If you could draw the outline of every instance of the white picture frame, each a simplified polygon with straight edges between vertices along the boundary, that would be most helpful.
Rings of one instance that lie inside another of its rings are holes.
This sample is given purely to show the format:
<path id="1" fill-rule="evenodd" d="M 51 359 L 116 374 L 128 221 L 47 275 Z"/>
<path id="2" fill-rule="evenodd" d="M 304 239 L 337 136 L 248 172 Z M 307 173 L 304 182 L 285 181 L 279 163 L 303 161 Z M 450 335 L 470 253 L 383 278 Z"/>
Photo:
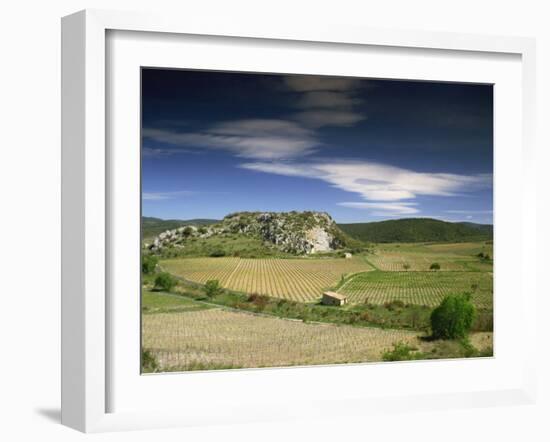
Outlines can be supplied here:
<path id="1" fill-rule="evenodd" d="M 536 286 L 526 257 L 535 255 L 535 175 L 530 173 L 534 160 L 535 40 L 525 38 L 367 29 L 308 24 L 298 27 L 284 24 L 212 22 L 191 17 L 168 17 L 108 11 L 87 10 L 63 18 L 62 25 L 62 301 L 62 424 L 87 432 L 209 424 L 219 422 L 248 422 L 325 415 L 327 404 L 337 404 L 341 414 L 363 414 L 382 409 L 389 412 L 404 410 L 496 405 L 506 403 L 532 403 L 536 392 L 534 339 L 527 340 L 521 362 L 524 371 L 520 384 L 497 389 L 465 391 L 461 393 L 431 392 L 427 394 L 328 398 L 322 403 L 312 403 L 310 408 L 287 405 L 256 410 L 248 403 L 235 404 L 236 413 L 204 415 L 199 408 L 193 416 L 182 407 L 147 411 L 112 411 L 109 406 L 111 350 L 108 334 L 112 319 L 108 301 L 109 271 L 109 244 L 114 230 L 108 229 L 111 206 L 106 122 L 108 117 L 106 69 L 108 61 L 107 33 L 113 31 L 155 32 L 167 35 L 216 36 L 220 38 L 267 39 L 288 44 L 303 42 L 357 46 L 365 45 L 383 48 L 425 49 L 475 53 L 479 58 L 487 54 L 510 54 L 521 57 L 521 121 L 515 122 L 521 131 L 522 186 L 521 191 L 522 206 L 518 250 L 521 255 L 521 285 L 524 337 L 534 336 L 536 309 Z M 299 370 L 285 370 L 286 378 L 299 377 Z M 256 377 L 270 375 L 268 369 L 254 372 Z M 216 372 L 218 383 L 225 377 L 235 375 Z M 365 366 L 354 366 L 355 375 Z M 176 375 L 164 378 L 175 381 Z M 325 370 L 336 367 L 320 367 Z"/>

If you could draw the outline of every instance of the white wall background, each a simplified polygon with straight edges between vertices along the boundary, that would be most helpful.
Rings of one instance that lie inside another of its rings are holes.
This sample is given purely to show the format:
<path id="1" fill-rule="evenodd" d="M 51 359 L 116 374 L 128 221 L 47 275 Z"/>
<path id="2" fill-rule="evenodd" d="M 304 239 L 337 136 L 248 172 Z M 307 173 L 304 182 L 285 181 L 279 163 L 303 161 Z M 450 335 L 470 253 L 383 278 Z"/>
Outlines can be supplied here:
<path id="1" fill-rule="evenodd" d="M 549 325 L 540 321 L 540 398 L 537 405 L 531 406 L 382 415 L 363 419 L 341 419 L 330 422 L 295 422 L 181 430 L 167 430 L 86 436 L 59 425 L 60 280 L 60 17 L 84 8 L 167 11 L 174 14 L 214 14 L 230 20 L 260 20 L 309 22 L 313 21 L 347 23 L 364 26 L 532 36 L 538 38 L 538 58 L 539 192 L 550 188 L 548 174 L 550 138 L 546 130 L 550 117 L 550 25 L 550 12 L 546 1 L 463 0 L 459 2 L 442 0 L 334 1 L 279 0 L 270 2 L 239 0 L 204 0 L 200 2 L 161 0 L 55 0 L 49 1 L 13 0 L 0 6 L 0 251 L 0 438 L 7 441 L 38 440 L 74 441 L 88 438 L 104 441 L 201 440 L 247 441 L 379 439 L 412 441 L 517 440 L 536 441 L 550 439 L 550 430 L 547 423 L 550 412 L 550 382 L 544 376 L 550 374 Z M 548 226 L 550 222 L 546 196 L 541 196 L 539 212 L 539 293 L 550 295 L 549 285 L 542 278 L 548 258 L 543 252 L 549 245 Z M 548 299 L 542 299 L 539 308 L 541 320 L 550 306 Z"/>

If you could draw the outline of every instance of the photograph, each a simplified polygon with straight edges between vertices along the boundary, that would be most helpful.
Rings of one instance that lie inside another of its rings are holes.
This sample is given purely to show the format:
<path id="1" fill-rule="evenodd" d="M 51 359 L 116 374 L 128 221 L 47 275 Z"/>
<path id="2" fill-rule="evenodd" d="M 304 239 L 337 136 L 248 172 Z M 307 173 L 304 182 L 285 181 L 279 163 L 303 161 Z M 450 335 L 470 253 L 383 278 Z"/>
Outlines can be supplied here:
<path id="1" fill-rule="evenodd" d="M 427 81 L 304 74 L 215 71 L 141 67 L 141 294 L 141 368 L 141 374 L 197 371 L 493 357 L 493 140 L 493 84 Z"/>

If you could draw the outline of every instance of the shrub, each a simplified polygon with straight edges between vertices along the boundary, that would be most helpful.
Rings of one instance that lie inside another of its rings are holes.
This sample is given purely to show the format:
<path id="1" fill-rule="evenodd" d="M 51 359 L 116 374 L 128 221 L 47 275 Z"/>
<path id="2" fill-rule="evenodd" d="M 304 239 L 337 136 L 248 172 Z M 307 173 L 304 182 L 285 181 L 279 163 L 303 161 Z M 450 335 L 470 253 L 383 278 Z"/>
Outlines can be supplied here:
<path id="1" fill-rule="evenodd" d="M 157 290 L 170 291 L 177 285 L 177 280 L 173 276 L 166 272 L 162 272 L 157 276 L 155 280 L 154 287 Z"/>
<path id="2" fill-rule="evenodd" d="M 450 295 L 444 298 L 440 305 L 432 311 L 430 319 L 433 337 L 437 339 L 452 339 L 465 338 L 472 327 L 475 315 L 475 308 L 470 299 L 467 293 L 462 295 Z"/>
<path id="3" fill-rule="evenodd" d="M 158 264 L 158 258 L 154 255 L 143 255 L 142 258 L 142 272 L 145 274 L 151 274 L 155 272 L 157 264 Z"/>
<path id="4" fill-rule="evenodd" d="M 222 249 L 215 249 L 208 255 L 211 257 L 222 257 L 226 255 L 225 251 Z"/>
<path id="5" fill-rule="evenodd" d="M 396 309 L 405 307 L 405 303 L 402 301 L 397 299 L 389 302 L 385 302 L 384 305 L 385 308 L 391 311 Z"/>
<path id="6" fill-rule="evenodd" d="M 183 229 L 182 233 L 184 237 L 188 237 L 192 235 L 194 231 L 193 227 L 187 226 Z"/>
<path id="7" fill-rule="evenodd" d="M 142 372 L 147 373 L 153 373 L 159 371 L 159 365 L 156 359 L 152 353 L 148 350 L 142 349 L 141 354 L 141 358 Z"/>
<path id="8" fill-rule="evenodd" d="M 207 296 L 211 298 L 221 293 L 221 287 L 218 280 L 208 280 L 205 284 L 204 289 Z"/>
<path id="9" fill-rule="evenodd" d="M 397 343 L 393 344 L 393 349 L 388 351 L 383 352 L 382 357 L 383 361 L 398 361 L 413 360 L 424 359 L 425 355 L 421 352 L 418 352 L 416 348 L 410 346 L 402 342 Z"/>
<path id="10" fill-rule="evenodd" d="M 439 263 L 435 262 L 430 265 L 430 270 L 440 270 L 440 268 L 441 268 Z"/>
<path id="11" fill-rule="evenodd" d="M 255 293 L 250 295 L 249 296 L 247 300 L 247 301 L 251 303 L 256 306 L 258 310 L 262 311 L 266 307 L 270 300 L 268 296 Z"/>

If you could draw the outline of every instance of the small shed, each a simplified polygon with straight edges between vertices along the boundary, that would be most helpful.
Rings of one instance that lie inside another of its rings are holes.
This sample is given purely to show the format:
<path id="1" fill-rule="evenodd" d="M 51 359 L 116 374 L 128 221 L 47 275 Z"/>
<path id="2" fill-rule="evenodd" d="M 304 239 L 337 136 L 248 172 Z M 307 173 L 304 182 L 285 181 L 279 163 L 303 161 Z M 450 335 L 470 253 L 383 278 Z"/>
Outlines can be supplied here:
<path id="1" fill-rule="evenodd" d="M 325 305 L 332 305 L 341 306 L 347 303 L 347 297 L 344 295 L 335 292 L 329 291 L 323 293 L 322 299 L 321 303 Z"/>
<path id="2" fill-rule="evenodd" d="M 346 259 L 350 259 L 352 258 L 352 254 L 348 252 L 347 251 L 344 255 L 344 256 Z"/>

